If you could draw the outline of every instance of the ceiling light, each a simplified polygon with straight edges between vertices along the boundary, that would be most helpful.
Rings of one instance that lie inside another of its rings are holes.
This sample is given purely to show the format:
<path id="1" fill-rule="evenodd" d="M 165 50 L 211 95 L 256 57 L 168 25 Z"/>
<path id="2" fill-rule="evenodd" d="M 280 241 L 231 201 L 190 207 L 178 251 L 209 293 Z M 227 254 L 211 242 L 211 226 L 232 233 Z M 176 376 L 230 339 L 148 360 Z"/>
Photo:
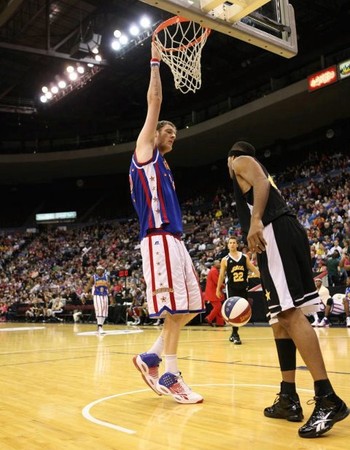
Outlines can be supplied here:
<path id="1" fill-rule="evenodd" d="M 95 60 L 99 62 L 103 60 L 102 59 L 101 55 L 97 54 L 95 56 Z"/>
<path id="2" fill-rule="evenodd" d="M 151 26 L 151 22 L 149 18 L 147 16 L 143 16 L 140 20 L 140 25 L 144 28 L 149 28 Z"/>
<path id="3" fill-rule="evenodd" d="M 41 91 L 46 93 L 43 96 L 41 92 L 38 97 L 42 103 L 46 103 L 49 101 L 50 105 L 60 100 L 73 91 L 86 85 L 87 81 L 90 81 L 102 68 L 100 64 L 95 64 L 91 63 L 85 64 L 81 63 L 77 63 L 75 67 L 72 64 L 65 68 L 65 73 L 55 76 L 53 81 L 46 86 L 42 86 Z M 97 54 L 97 60 L 102 61 L 102 57 Z M 93 68 L 87 70 L 87 66 Z"/>
<path id="4" fill-rule="evenodd" d="M 77 72 L 74 72 L 74 71 L 69 74 L 69 78 L 72 82 L 73 81 L 77 80 L 78 76 Z"/>
<path id="5" fill-rule="evenodd" d="M 113 40 L 111 44 L 112 49 L 116 51 L 120 50 L 121 49 L 121 45 L 119 41 L 117 40 Z"/>
<path id="6" fill-rule="evenodd" d="M 113 34 L 114 34 L 114 37 L 118 39 L 119 38 L 120 38 L 122 34 L 120 30 L 116 29 Z"/>
<path id="7" fill-rule="evenodd" d="M 131 25 L 129 29 L 129 33 L 133 36 L 137 36 L 139 33 L 140 32 L 139 27 L 134 24 L 132 25 Z"/>
<path id="8" fill-rule="evenodd" d="M 122 45 L 126 45 L 128 42 L 128 37 L 126 35 L 122 35 L 119 40 L 121 44 Z"/>

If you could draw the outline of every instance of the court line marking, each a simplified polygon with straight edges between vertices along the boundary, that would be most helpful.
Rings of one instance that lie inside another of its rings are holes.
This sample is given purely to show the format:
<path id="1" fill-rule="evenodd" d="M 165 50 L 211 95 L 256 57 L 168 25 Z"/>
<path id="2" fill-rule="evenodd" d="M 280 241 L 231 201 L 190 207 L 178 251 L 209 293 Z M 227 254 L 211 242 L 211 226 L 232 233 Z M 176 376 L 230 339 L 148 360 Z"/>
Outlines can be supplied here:
<path id="1" fill-rule="evenodd" d="M 113 395 L 102 398 L 95 401 L 89 404 L 83 408 L 82 413 L 83 417 L 93 423 L 100 425 L 128 434 L 135 434 L 137 431 L 129 429 L 111 423 L 106 421 L 103 421 L 94 417 L 90 412 L 91 409 L 98 404 L 111 399 L 120 397 L 128 395 L 136 394 L 136 393 L 149 391 L 149 389 L 145 389 L 141 390 L 133 391 Z"/>
<path id="2" fill-rule="evenodd" d="M 112 423 L 95 418 L 90 412 L 91 409 L 98 404 L 111 399 L 120 397 L 149 391 L 149 389 L 143 389 L 141 390 L 131 391 L 113 395 L 102 398 L 94 401 L 87 405 L 83 408 L 82 413 L 83 417 L 93 423 L 125 433 L 131 435 L 136 434 L 138 431 L 130 429 Z M 279 389 L 279 386 L 275 385 L 246 384 L 234 384 L 230 383 L 226 384 L 218 384 L 212 383 L 210 384 L 195 384 L 192 386 L 201 387 L 243 387 L 260 388 L 264 388 Z M 309 392 L 313 393 L 313 390 L 309 389 L 298 388 L 298 391 Z"/>
<path id="3" fill-rule="evenodd" d="M 117 335 L 123 335 L 130 334 L 143 333 L 144 331 L 140 329 L 135 329 L 131 330 L 116 330 L 104 331 L 104 333 L 100 335 L 97 331 L 77 332 L 76 335 L 79 336 L 85 336 L 96 335 L 100 336 Z"/>
<path id="4" fill-rule="evenodd" d="M 15 328 L 10 327 L 4 328 L 0 328 L 0 332 L 11 331 L 9 332 L 18 331 L 23 331 L 40 330 L 47 328 L 43 326 L 41 327 L 13 327 Z"/>

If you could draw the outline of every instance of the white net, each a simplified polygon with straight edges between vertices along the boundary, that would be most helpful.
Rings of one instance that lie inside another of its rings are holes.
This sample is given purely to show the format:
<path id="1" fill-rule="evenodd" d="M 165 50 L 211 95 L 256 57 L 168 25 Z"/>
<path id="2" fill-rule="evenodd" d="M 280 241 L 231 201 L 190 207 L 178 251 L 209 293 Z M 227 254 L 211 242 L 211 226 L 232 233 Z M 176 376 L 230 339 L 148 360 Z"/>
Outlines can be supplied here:
<path id="1" fill-rule="evenodd" d="M 174 78 L 175 88 L 185 94 L 191 91 L 194 92 L 201 87 L 201 56 L 202 50 L 210 33 L 210 29 L 203 27 L 196 23 L 180 17 L 170 19 L 171 23 L 164 27 L 160 26 L 155 32 L 153 39 L 162 56 L 162 59 L 170 68 Z"/>

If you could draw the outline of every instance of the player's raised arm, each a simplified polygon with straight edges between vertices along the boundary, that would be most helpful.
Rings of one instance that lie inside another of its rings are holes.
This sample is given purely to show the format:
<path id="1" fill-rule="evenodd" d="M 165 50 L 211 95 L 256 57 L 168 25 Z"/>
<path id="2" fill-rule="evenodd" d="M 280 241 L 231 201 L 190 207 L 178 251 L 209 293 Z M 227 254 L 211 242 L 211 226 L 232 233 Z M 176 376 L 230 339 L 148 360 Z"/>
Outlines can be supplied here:
<path id="1" fill-rule="evenodd" d="M 161 56 L 154 43 L 152 43 L 152 58 L 150 64 L 151 68 L 150 81 L 147 96 L 147 102 L 148 106 L 146 120 L 136 142 L 136 157 L 138 162 L 141 163 L 145 162 L 151 159 L 155 142 L 155 137 L 160 111 L 162 100 L 162 88 L 159 69 L 160 65 Z"/>

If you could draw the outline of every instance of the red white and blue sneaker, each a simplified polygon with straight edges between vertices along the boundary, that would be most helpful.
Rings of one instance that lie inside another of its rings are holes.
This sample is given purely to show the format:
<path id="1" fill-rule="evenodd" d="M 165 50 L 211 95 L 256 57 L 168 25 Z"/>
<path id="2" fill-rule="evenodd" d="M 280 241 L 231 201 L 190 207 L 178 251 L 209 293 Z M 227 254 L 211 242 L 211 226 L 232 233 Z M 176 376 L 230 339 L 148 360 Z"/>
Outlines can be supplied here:
<path id="1" fill-rule="evenodd" d="M 143 379 L 148 386 L 158 395 L 162 395 L 157 388 L 157 382 L 159 378 L 159 365 L 162 360 L 157 354 L 153 353 L 143 353 L 133 357 L 133 362 L 135 366 L 141 374 Z"/>
<path id="2" fill-rule="evenodd" d="M 194 404 L 203 402 L 203 397 L 197 393 L 193 392 L 185 383 L 182 378 L 181 373 L 175 374 L 169 372 L 165 372 L 159 379 L 157 385 L 157 390 L 162 393 L 166 395 L 172 395 L 175 400 L 179 403 L 184 404 Z"/>
<path id="3" fill-rule="evenodd" d="M 325 396 L 315 397 L 314 398 L 316 404 L 313 412 L 309 419 L 299 430 L 299 436 L 303 438 L 315 438 L 321 436 L 332 428 L 335 423 L 344 419 L 349 415 L 350 411 L 342 400 L 334 394 L 330 394 Z"/>

